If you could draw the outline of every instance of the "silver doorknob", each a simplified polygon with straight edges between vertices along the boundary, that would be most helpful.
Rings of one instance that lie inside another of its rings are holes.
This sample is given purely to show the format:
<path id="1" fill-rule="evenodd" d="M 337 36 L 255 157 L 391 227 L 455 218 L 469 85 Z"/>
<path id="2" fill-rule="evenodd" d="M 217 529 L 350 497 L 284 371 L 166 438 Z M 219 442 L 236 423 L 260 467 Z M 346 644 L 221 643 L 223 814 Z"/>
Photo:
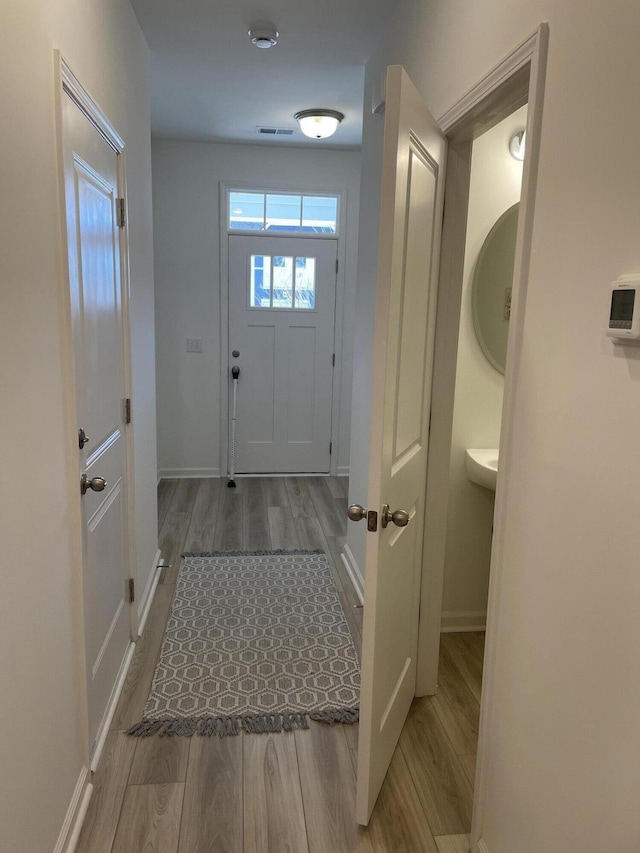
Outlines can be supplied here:
<path id="1" fill-rule="evenodd" d="M 352 521 L 361 521 L 367 517 L 367 510 L 360 505 L 355 504 L 348 507 L 347 512 L 348 518 Z"/>
<path id="2" fill-rule="evenodd" d="M 407 526 L 410 520 L 410 517 L 408 512 L 402 509 L 391 512 L 388 504 L 385 504 L 382 509 L 381 516 L 381 527 L 386 528 L 390 522 L 399 527 L 403 527 Z"/>
<path id="3" fill-rule="evenodd" d="M 84 495 L 89 490 L 100 492 L 104 490 L 107 485 L 107 483 L 105 479 L 101 477 L 94 477 L 89 480 L 83 472 L 81 479 L 81 494 Z"/>

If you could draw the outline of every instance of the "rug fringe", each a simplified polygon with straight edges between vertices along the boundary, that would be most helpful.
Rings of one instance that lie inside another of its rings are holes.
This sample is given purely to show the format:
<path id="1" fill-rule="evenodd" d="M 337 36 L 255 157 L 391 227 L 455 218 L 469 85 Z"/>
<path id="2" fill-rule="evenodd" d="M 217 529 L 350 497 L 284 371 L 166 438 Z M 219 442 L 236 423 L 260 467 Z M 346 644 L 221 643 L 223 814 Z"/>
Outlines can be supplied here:
<path id="1" fill-rule="evenodd" d="M 308 713 L 285 713 L 266 715 L 249 715 L 241 717 L 219 717 L 152 720 L 143 720 L 130 727 L 126 733 L 134 737 L 167 736 L 180 736 L 191 737 L 195 735 L 224 737 L 229 736 L 237 736 L 242 730 L 249 734 L 290 732 L 309 728 L 309 719 L 332 726 L 337 723 L 353 724 L 359 721 L 359 708 L 342 708 Z"/>
<path id="2" fill-rule="evenodd" d="M 326 553 L 321 549 L 306 549 L 289 550 L 279 549 L 277 550 L 254 550 L 244 551 L 240 550 L 218 551 L 196 552 L 184 552 L 180 555 L 185 558 L 192 557 L 217 557 L 240 556 L 285 556 L 308 555 L 318 555 Z"/>
<path id="3" fill-rule="evenodd" d="M 286 713 L 284 714 L 262 715 L 246 716 L 241 718 L 241 723 L 244 731 L 250 734 L 258 733 L 278 733 L 282 731 L 289 732 L 298 729 L 309 729 L 309 724 L 308 719 L 306 714 L 298 713 Z"/>
<path id="4" fill-rule="evenodd" d="M 216 735 L 220 737 L 238 735 L 240 731 L 240 717 L 219 717 L 198 719 L 193 718 L 162 720 L 144 720 L 134 725 L 126 733 L 138 737 L 147 737 L 155 735 L 164 736 L 173 736 L 173 735 L 190 737 L 197 734 L 209 736 Z"/>
<path id="5" fill-rule="evenodd" d="M 311 712 L 309 715 L 312 720 L 332 726 L 338 723 L 351 725 L 359 722 L 359 708 L 340 708 L 338 709 L 329 709 L 317 712 Z"/>

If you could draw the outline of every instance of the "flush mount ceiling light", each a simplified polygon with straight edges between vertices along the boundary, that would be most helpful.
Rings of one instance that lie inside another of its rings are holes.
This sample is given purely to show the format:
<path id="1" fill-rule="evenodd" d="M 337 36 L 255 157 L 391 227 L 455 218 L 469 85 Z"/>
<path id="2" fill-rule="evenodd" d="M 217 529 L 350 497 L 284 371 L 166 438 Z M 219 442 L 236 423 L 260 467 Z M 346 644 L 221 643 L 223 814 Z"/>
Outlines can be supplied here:
<path id="1" fill-rule="evenodd" d="M 308 109 L 296 113 L 294 117 L 299 123 L 301 131 L 304 135 L 310 138 L 320 139 L 332 136 L 344 118 L 344 114 L 334 110 L 324 109 Z"/>
<path id="2" fill-rule="evenodd" d="M 526 130 L 520 130 L 513 134 L 509 143 L 509 149 L 512 156 L 516 159 L 520 161 L 524 160 L 526 145 Z"/>
<path id="3" fill-rule="evenodd" d="M 273 47 L 277 42 L 279 37 L 279 33 L 275 28 L 268 26 L 256 26 L 247 31 L 253 45 L 261 49 L 267 49 Z"/>

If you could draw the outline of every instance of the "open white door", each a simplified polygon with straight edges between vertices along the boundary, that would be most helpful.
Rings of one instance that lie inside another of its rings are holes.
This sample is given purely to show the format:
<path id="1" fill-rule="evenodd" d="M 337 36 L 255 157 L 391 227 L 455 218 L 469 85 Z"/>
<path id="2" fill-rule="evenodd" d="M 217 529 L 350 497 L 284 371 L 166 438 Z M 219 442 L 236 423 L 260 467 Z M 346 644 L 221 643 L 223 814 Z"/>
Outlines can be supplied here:
<path id="1" fill-rule="evenodd" d="M 402 66 L 388 68 L 383 163 L 371 421 L 371 443 L 368 499 L 361 699 L 356 816 L 359 823 L 367 825 L 415 693 L 416 668 L 427 456 L 428 447 L 438 265 L 444 191 L 445 139 Z"/>

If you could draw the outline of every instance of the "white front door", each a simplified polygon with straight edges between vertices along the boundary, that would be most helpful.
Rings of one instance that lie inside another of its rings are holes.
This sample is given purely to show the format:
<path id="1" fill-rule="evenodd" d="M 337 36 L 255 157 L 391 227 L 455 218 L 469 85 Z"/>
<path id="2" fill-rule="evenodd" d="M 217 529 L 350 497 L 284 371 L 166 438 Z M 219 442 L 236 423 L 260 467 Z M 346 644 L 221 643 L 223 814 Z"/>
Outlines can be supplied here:
<path id="1" fill-rule="evenodd" d="M 368 822 L 415 693 L 424 513 L 439 250 L 443 206 L 445 139 L 401 66 L 388 68 L 386 101 L 371 422 L 371 437 L 362 660 L 362 676 L 356 817 L 362 825 Z M 410 519 L 406 527 L 400 514 L 392 521 L 387 515 L 402 509 Z"/>
<path id="2" fill-rule="evenodd" d="M 232 235 L 229 239 L 229 365 L 241 368 L 237 389 L 236 451 L 235 468 L 236 473 L 329 473 L 330 467 L 337 244 L 336 240 Z"/>
<path id="3" fill-rule="evenodd" d="M 72 437 L 78 452 L 78 492 L 83 474 L 91 486 L 81 494 L 83 539 L 83 590 L 89 733 L 89 745 L 94 743 L 130 640 L 129 604 L 126 592 L 128 575 L 126 461 L 124 410 L 125 387 L 122 300 L 119 237 L 116 210 L 118 191 L 118 154 L 65 92 L 63 99 L 65 194 L 78 423 L 78 435 Z"/>

